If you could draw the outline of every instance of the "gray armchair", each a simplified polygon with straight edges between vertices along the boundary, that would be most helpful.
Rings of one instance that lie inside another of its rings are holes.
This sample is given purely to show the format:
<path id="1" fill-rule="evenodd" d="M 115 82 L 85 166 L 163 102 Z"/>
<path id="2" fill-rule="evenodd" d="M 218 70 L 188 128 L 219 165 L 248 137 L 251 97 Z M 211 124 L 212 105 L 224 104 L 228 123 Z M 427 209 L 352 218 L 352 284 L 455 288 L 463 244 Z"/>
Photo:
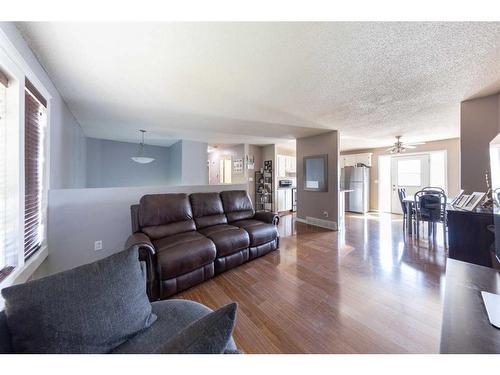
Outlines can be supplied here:
<path id="1" fill-rule="evenodd" d="M 183 330 L 192 323 L 209 314 L 212 310 L 201 304 L 192 301 L 184 300 L 173 300 L 156 301 L 152 303 L 152 311 L 157 317 L 156 322 L 149 328 L 137 334 L 127 341 L 111 351 L 110 354 L 148 354 L 155 353 L 167 340 Z M 12 348 L 10 333 L 6 323 L 6 319 L 4 311 L 0 311 L 0 354 L 15 354 Z M 225 351 L 226 354 L 234 354 L 239 353 L 233 339 L 231 339 Z"/>
<path id="2" fill-rule="evenodd" d="M 96 262 L 40 279 L 6 288 L 1 291 L 6 303 L 5 311 L 0 311 L 0 354 L 33 353 L 52 353 L 56 354 L 75 353 L 126 353 L 131 354 L 174 353 L 238 353 L 237 348 L 231 336 L 236 317 L 236 304 L 228 305 L 213 313 L 211 309 L 196 302 L 185 300 L 167 300 L 150 303 L 146 295 L 145 274 L 146 263 L 138 261 L 138 248 L 134 247 Z"/>

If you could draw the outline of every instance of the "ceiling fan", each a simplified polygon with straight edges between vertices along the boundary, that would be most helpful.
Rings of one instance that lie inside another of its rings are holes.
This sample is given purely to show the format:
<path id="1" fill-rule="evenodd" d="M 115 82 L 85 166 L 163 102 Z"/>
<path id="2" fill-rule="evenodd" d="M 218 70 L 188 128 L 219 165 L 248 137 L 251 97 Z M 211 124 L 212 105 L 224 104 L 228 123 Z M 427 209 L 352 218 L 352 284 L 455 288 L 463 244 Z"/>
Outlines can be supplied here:
<path id="1" fill-rule="evenodd" d="M 408 149 L 414 149 L 417 147 L 416 146 L 425 144 L 425 142 L 409 143 L 406 144 L 401 141 L 402 136 L 396 136 L 396 141 L 393 146 L 387 149 L 386 151 L 390 151 L 390 153 L 402 153 L 406 151 Z"/>

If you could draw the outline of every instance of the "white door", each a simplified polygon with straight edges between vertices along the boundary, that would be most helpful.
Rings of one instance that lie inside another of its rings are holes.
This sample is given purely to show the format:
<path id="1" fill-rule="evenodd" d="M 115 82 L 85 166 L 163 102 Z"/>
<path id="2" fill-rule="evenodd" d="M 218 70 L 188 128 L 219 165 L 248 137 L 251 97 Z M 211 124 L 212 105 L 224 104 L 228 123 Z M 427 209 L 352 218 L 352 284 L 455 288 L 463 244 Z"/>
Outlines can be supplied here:
<path id="1" fill-rule="evenodd" d="M 404 156 L 396 156 L 391 158 L 391 172 L 392 196 L 391 200 L 392 204 L 392 213 L 402 214 L 402 209 L 398 194 L 398 188 L 405 188 L 407 196 L 411 196 L 423 188 L 429 186 L 430 182 L 430 158 L 429 154 L 420 154 L 422 155 Z"/>
<path id="2" fill-rule="evenodd" d="M 232 171 L 231 166 L 232 168 L 232 161 L 231 156 L 227 156 L 220 159 L 219 177 L 220 183 L 231 183 Z"/>

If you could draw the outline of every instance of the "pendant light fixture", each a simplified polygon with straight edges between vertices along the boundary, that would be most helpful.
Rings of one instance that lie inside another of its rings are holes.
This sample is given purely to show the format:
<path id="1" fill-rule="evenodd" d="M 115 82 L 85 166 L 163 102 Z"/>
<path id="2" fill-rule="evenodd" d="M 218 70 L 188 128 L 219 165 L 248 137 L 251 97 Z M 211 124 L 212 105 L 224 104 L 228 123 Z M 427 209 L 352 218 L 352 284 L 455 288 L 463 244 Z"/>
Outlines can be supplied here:
<path id="1" fill-rule="evenodd" d="M 144 139 L 145 133 L 146 131 L 141 129 L 140 131 L 142 136 L 140 146 L 139 152 L 137 156 L 131 158 L 133 161 L 142 164 L 147 164 L 152 162 L 156 159 L 153 158 L 144 156 L 144 148 L 145 144 L 144 143 Z"/>

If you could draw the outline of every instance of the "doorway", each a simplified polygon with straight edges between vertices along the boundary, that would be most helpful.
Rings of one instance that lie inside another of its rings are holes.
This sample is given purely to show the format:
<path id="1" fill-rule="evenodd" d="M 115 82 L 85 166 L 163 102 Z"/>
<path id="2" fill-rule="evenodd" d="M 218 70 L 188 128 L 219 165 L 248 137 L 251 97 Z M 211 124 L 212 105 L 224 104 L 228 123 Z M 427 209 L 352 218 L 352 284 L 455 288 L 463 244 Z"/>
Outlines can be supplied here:
<path id="1" fill-rule="evenodd" d="M 391 196 L 391 213 L 402 214 L 402 209 L 398 194 L 398 189 L 405 188 L 407 196 L 413 195 L 418 191 L 430 185 L 430 154 L 416 154 L 418 155 L 406 156 L 395 156 L 391 158 L 391 185 L 392 189 Z"/>
<path id="2" fill-rule="evenodd" d="M 222 156 L 219 163 L 220 163 L 219 170 L 219 182 L 222 184 L 228 184 L 232 183 L 232 170 L 231 165 L 232 167 L 232 159 L 230 155 L 225 155 L 227 156 Z"/>

